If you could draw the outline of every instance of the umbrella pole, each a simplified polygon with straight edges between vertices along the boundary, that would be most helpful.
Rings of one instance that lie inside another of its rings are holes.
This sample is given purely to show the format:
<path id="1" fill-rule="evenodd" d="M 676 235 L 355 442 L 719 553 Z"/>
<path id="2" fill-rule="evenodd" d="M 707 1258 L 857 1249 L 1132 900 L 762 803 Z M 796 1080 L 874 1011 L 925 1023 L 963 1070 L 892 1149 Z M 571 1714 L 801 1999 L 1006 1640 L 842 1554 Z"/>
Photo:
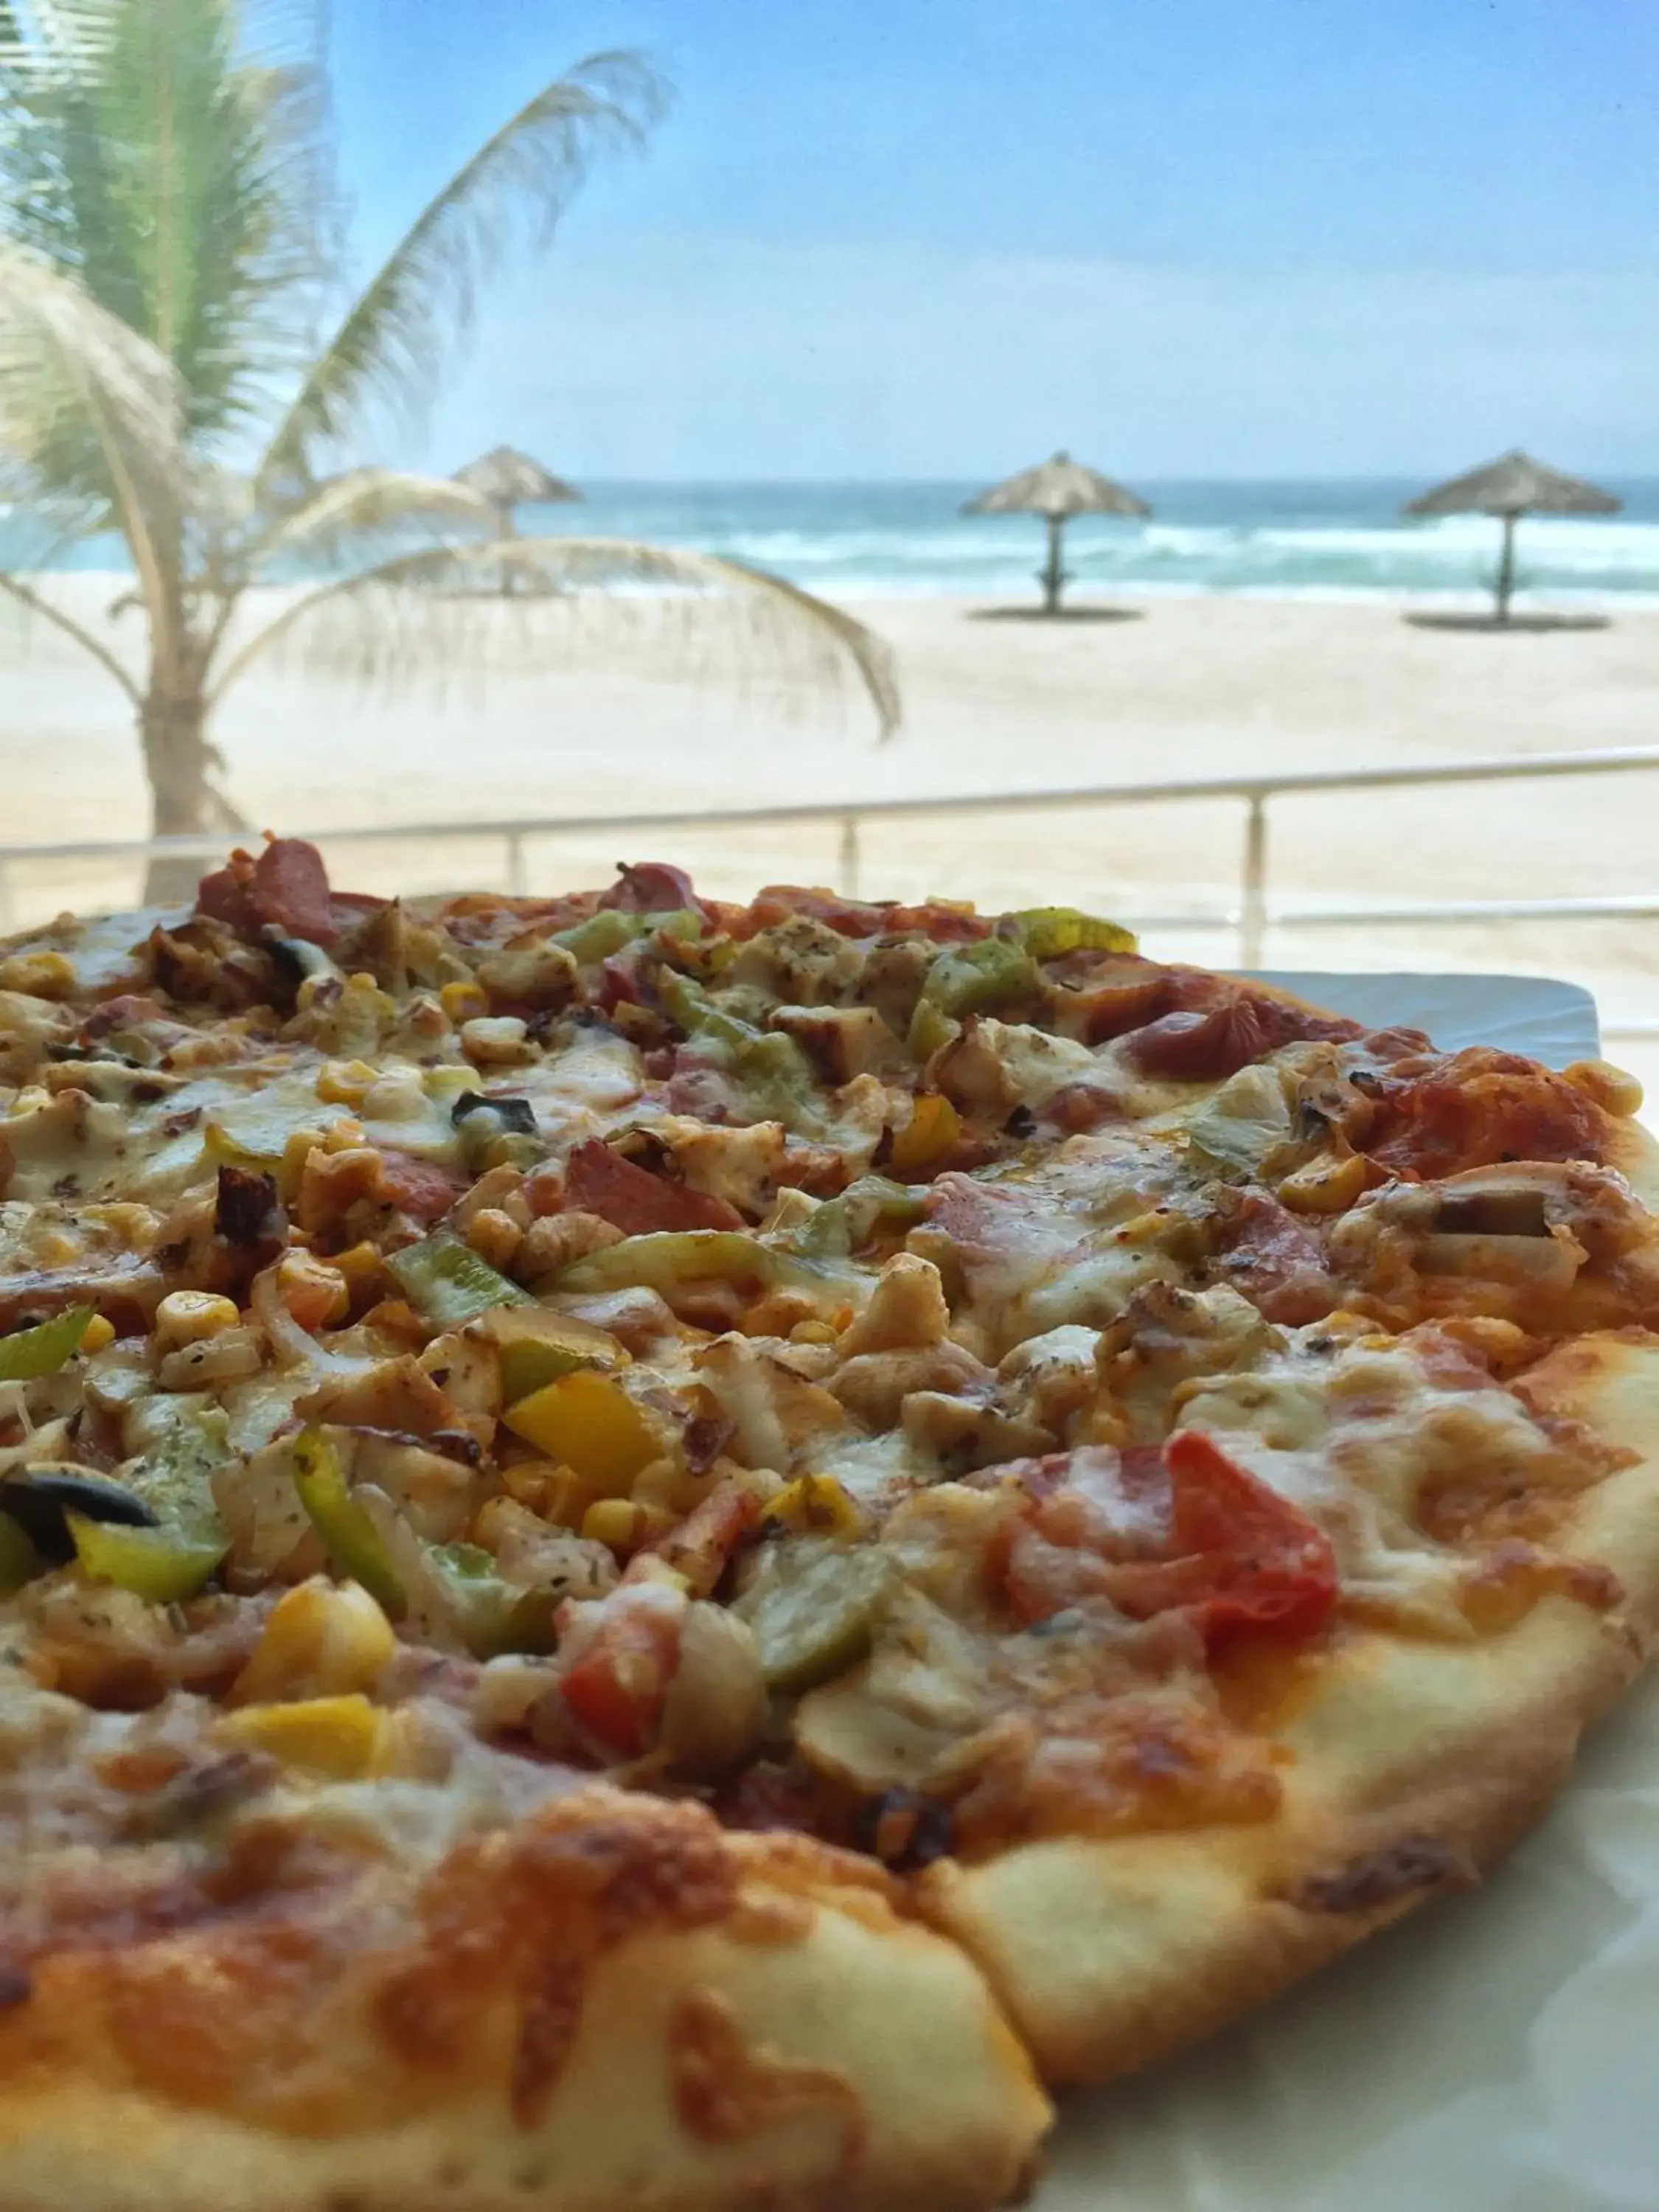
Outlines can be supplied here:
<path id="1" fill-rule="evenodd" d="M 1510 617 L 1510 607 L 1515 581 L 1515 538 L 1516 515 L 1506 512 L 1503 516 L 1503 541 L 1495 591 L 1496 601 L 1496 618 L 1498 623 L 1507 625 Z"/>
<path id="2" fill-rule="evenodd" d="M 503 503 L 495 510 L 498 538 L 504 540 L 511 538 L 516 535 L 514 512 L 511 503 Z M 500 573 L 500 592 L 503 598 L 513 596 L 514 590 L 514 578 L 511 568 L 504 563 Z"/>
<path id="3" fill-rule="evenodd" d="M 1046 518 L 1048 548 L 1045 566 L 1039 577 L 1044 592 L 1043 613 L 1052 616 L 1060 612 L 1061 591 L 1066 580 L 1062 562 L 1062 549 L 1066 516 L 1051 514 Z"/>

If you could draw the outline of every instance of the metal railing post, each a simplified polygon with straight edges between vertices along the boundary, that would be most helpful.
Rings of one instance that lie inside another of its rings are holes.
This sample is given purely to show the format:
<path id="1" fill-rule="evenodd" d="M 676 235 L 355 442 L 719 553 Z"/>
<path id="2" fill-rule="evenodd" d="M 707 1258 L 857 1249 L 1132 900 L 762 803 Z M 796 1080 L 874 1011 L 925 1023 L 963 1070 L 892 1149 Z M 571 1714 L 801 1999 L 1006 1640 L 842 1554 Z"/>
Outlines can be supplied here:
<path id="1" fill-rule="evenodd" d="M 859 816 L 849 812 L 842 818 L 838 858 L 839 887 L 843 896 L 850 899 L 856 899 L 860 894 L 860 854 Z"/>
<path id="2" fill-rule="evenodd" d="M 527 896 L 527 880 L 524 837 L 519 831 L 510 830 L 506 835 L 506 854 L 507 888 L 510 895 L 516 897 Z"/>
<path id="3" fill-rule="evenodd" d="M 1267 920 L 1267 830 L 1265 793 L 1255 791 L 1249 799 L 1245 828 L 1238 925 L 1240 965 L 1246 969 L 1258 969 L 1262 963 Z"/>

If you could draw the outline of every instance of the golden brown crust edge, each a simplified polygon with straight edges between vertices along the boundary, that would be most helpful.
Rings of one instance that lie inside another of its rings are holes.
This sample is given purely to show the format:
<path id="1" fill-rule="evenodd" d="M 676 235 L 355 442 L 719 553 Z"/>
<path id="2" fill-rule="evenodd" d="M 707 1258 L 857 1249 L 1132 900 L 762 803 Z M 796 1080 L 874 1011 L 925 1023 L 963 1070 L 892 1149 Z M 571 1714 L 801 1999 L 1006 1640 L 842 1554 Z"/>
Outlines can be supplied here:
<path id="1" fill-rule="evenodd" d="M 361 2061 L 374 2106 L 368 2124 L 323 2134 L 256 2124 L 222 2099 L 181 2101 L 136 2078 L 112 2014 L 115 1980 L 90 1956 L 40 1996 L 51 2015 L 0 2045 L 0 2205 L 5 2212 L 514 2212 L 529 2204 L 568 2212 L 985 2212 L 1017 2195 L 1032 2168 L 1052 2108 L 975 1968 L 957 1948 L 894 1911 L 878 1885 L 836 1876 L 836 1853 L 779 1838 L 733 1838 L 742 1871 L 732 1911 L 714 1925 L 642 1933 L 599 1959 L 586 1978 L 579 2026 L 544 2111 L 526 2125 L 510 2116 L 511 2082 L 524 2032 L 516 2006 L 496 2004 L 469 2019 L 465 2052 L 450 2069 L 388 2053 L 347 1996 L 303 2025 L 276 1989 L 265 1995 L 270 2046 L 325 2068 Z M 223 1966 L 210 1934 L 170 1945 L 170 1972 L 210 1978 Z"/>
<path id="2" fill-rule="evenodd" d="M 1287 1782 L 1283 1816 L 1259 1828 L 1035 1844 L 973 1869 L 941 1865 L 926 1885 L 928 1911 L 981 1961 L 1051 2084 L 1103 2081 L 1170 2054 L 1256 2006 L 1440 1889 L 1486 1866 L 1543 1813 L 1568 1776 L 1581 1734 L 1634 1678 L 1659 1630 L 1659 1340 L 1631 1334 L 1566 1344 L 1534 1370 L 1539 1402 L 1589 1421 L 1606 1440 L 1639 1455 L 1588 1494 L 1570 1543 L 1574 1556 L 1611 1566 L 1625 1590 L 1621 1604 L 1605 1615 L 1567 1597 L 1547 1596 L 1511 1631 L 1466 1644 L 1412 1642 L 1373 1632 L 1353 1642 L 1286 1732 L 1299 1761 Z"/>

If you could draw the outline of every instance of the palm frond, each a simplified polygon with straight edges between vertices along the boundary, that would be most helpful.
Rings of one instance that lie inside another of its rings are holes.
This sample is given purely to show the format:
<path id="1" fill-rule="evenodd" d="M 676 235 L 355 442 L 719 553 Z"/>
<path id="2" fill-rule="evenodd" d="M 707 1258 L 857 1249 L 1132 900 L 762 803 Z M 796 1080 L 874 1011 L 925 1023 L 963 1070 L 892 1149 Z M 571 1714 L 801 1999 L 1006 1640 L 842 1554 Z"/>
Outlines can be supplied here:
<path id="1" fill-rule="evenodd" d="M 255 658 L 277 647 L 297 652 L 307 665 L 395 686 L 418 677 L 545 672 L 564 665 L 574 641 L 624 643 L 635 660 L 643 643 L 664 651 L 680 672 L 708 677 L 707 647 L 720 628 L 750 668 L 757 661 L 798 688 L 836 691 L 850 680 L 870 701 L 884 741 L 896 729 L 902 711 L 890 648 L 854 617 L 777 577 L 720 556 L 611 538 L 514 538 L 406 553 L 298 595 L 230 659 L 214 686 L 215 704 Z"/>
<path id="2" fill-rule="evenodd" d="M 468 530 L 475 537 L 494 527 L 494 510 L 485 500 L 454 479 L 383 467 L 366 466 L 343 471 L 316 486 L 303 504 L 282 514 L 250 547 L 251 561 L 265 569 L 302 556 L 307 562 L 349 561 L 355 571 L 375 557 L 390 558 L 394 550 L 408 552 L 410 532 Z"/>
<path id="3" fill-rule="evenodd" d="M 307 482 L 375 404 L 407 416 L 427 404 L 471 325 L 481 286 L 516 246 L 545 245 L 596 155 L 613 146 L 638 146 L 666 104 L 664 83 L 642 58 L 618 52 L 594 56 L 539 92 L 500 129 L 428 204 L 360 295 L 310 372 L 270 444 L 258 475 L 267 492 Z"/>
<path id="4" fill-rule="evenodd" d="M 173 368 L 155 347 L 100 304 L 78 283 L 0 236 L 0 482 L 25 505 L 40 496 L 79 506 L 123 532 L 153 613 L 175 597 L 185 466 L 180 441 L 180 392 Z"/>
<path id="5" fill-rule="evenodd" d="M 272 392 L 301 372 L 323 278 L 331 191 L 315 6 L 295 0 L 58 0 L 50 16 L 36 5 L 37 34 L 20 50 L 33 67 L 0 64 L 7 126 L 0 131 L 0 228 L 81 281 L 103 305 L 152 340 L 181 372 L 189 430 L 199 440 L 232 432 L 252 416 L 270 420 Z"/>
<path id="6" fill-rule="evenodd" d="M 131 702 L 137 704 L 142 696 L 138 684 L 111 649 L 97 636 L 37 587 L 21 577 L 0 571 L 0 593 L 27 616 L 41 619 L 68 636 L 108 672 Z"/>

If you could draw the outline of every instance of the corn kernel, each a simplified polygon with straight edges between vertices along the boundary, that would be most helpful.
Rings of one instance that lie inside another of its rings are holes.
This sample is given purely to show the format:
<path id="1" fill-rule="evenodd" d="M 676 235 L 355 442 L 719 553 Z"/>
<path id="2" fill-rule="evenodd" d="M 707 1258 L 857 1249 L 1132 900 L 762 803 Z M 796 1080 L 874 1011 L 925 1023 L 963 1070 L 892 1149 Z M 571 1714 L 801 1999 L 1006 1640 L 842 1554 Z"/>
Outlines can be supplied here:
<path id="1" fill-rule="evenodd" d="M 1585 1060 L 1571 1064 L 1565 1071 L 1565 1079 L 1606 1111 L 1621 1116 L 1632 1116 L 1639 1111 L 1644 1097 L 1643 1086 L 1634 1076 L 1601 1060 Z"/>
<path id="2" fill-rule="evenodd" d="M 275 1285 L 279 1298 L 300 1327 L 310 1331 L 343 1319 L 349 1310 L 350 1296 L 346 1276 L 337 1267 L 319 1260 L 305 1250 L 285 1249 L 276 1264 Z"/>
<path id="3" fill-rule="evenodd" d="M 253 1704 L 224 1713 L 215 1726 L 216 1738 L 230 1748 L 266 1752 L 284 1764 L 335 1779 L 355 1779 L 372 1771 L 380 1747 L 382 1715 L 362 1692 L 283 1703 Z"/>
<path id="4" fill-rule="evenodd" d="M 1373 1172 L 1363 1154 L 1351 1153 L 1340 1158 L 1317 1157 L 1293 1172 L 1277 1185 L 1279 1201 L 1293 1211 L 1313 1215 L 1331 1215 L 1348 1210 L 1365 1189 Z"/>
<path id="5" fill-rule="evenodd" d="M 789 1340 L 797 1344 L 811 1345 L 834 1344 L 837 1333 L 831 1324 L 820 1319 L 813 1318 L 799 1322 L 789 1330 Z"/>
<path id="6" fill-rule="evenodd" d="M 53 951 L 38 951 L 17 954 L 0 963 L 0 988 L 47 1000 L 64 1000 L 72 995 L 76 988 L 75 967 L 63 953 Z"/>
<path id="7" fill-rule="evenodd" d="M 795 1288 L 772 1290 L 753 1302 L 740 1316 L 739 1326 L 745 1335 L 787 1336 L 799 1322 L 816 1316 L 817 1304 L 812 1295 Z"/>
<path id="8" fill-rule="evenodd" d="M 519 1017 L 507 1016 L 468 1018 L 460 1027 L 462 1048 L 471 1060 L 480 1065 L 519 1065 L 534 1057 L 534 1048 L 527 1042 L 527 1024 Z"/>
<path id="9" fill-rule="evenodd" d="M 292 1132 L 285 1141 L 278 1172 L 279 1188 L 284 1200 L 290 1202 L 297 1198 L 303 1179 L 306 1163 L 313 1151 L 320 1147 L 325 1140 L 322 1129 L 307 1127 Z"/>
<path id="10" fill-rule="evenodd" d="M 367 1135 L 361 1123 L 353 1118 L 346 1117 L 335 1121 L 328 1127 L 323 1138 L 323 1147 L 328 1153 L 336 1154 L 344 1151 L 362 1148 L 367 1146 Z"/>
<path id="11" fill-rule="evenodd" d="M 87 1326 L 82 1338 L 80 1350 L 86 1353 L 98 1352 L 106 1347 L 116 1340 L 114 1327 L 106 1316 L 95 1314 Z"/>
<path id="12" fill-rule="evenodd" d="M 476 982 L 457 981 L 442 985 L 439 994 L 441 1002 L 451 1022 L 459 1026 L 471 1019 L 487 1016 L 490 1008 L 487 994 Z"/>
<path id="13" fill-rule="evenodd" d="M 642 1553 L 630 1563 L 626 1579 L 634 1583 L 647 1582 L 655 1583 L 689 1595 L 691 1588 L 690 1578 L 654 1553 Z"/>
<path id="14" fill-rule="evenodd" d="M 330 1264 L 344 1277 L 349 1288 L 355 1290 L 365 1284 L 379 1273 L 383 1264 L 381 1254 L 372 1243 L 362 1241 L 332 1256 Z"/>
<path id="15" fill-rule="evenodd" d="M 164 1353 L 185 1345 L 203 1341 L 240 1325 L 241 1317 L 234 1301 L 217 1294 L 185 1290 L 167 1293 L 156 1307 L 154 1343 L 157 1353 Z"/>
<path id="16" fill-rule="evenodd" d="M 764 1520 L 798 1534 L 841 1536 L 856 1534 L 862 1525 L 862 1517 L 853 1499 L 842 1486 L 831 1476 L 819 1474 L 804 1475 L 791 1482 L 766 1507 Z"/>
<path id="17" fill-rule="evenodd" d="M 378 1079 L 378 1071 L 362 1060 L 325 1061 L 317 1074 L 314 1088 L 319 1101 L 357 1107 Z"/>
<path id="18" fill-rule="evenodd" d="M 498 1272 L 509 1273 L 524 1237 L 524 1231 L 508 1212 L 501 1208 L 487 1206 L 477 1210 L 465 1225 L 465 1240 L 471 1249 Z"/>
<path id="19" fill-rule="evenodd" d="M 231 1703 L 237 1705 L 312 1698 L 368 1690 L 379 1678 L 398 1647 L 392 1626 L 374 1598 L 358 1584 L 349 1583 L 336 1586 L 319 1577 L 289 1589 L 267 1619 L 258 1642 L 232 1688 Z"/>
<path id="20" fill-rule="evenodd" d="M 580 1533 L 585 1539 L 601 1542 L 626 1557 L 675 1526 L 678 1516 L 665 1507 L 617 1498 L 598 1500 L 587 1508 L 581 1520 Z"/>
<path id="21" fill-rule="evenodd" d="M 936 1093 L 921 1093 L 915 1098 L 910 1120 L 893 1134 L 889 1163 L 896 1176 L 922 1172 L 938 1166 L 958 1141 L 962 1128 L 960 1115 L 951 1101 Z"/>

